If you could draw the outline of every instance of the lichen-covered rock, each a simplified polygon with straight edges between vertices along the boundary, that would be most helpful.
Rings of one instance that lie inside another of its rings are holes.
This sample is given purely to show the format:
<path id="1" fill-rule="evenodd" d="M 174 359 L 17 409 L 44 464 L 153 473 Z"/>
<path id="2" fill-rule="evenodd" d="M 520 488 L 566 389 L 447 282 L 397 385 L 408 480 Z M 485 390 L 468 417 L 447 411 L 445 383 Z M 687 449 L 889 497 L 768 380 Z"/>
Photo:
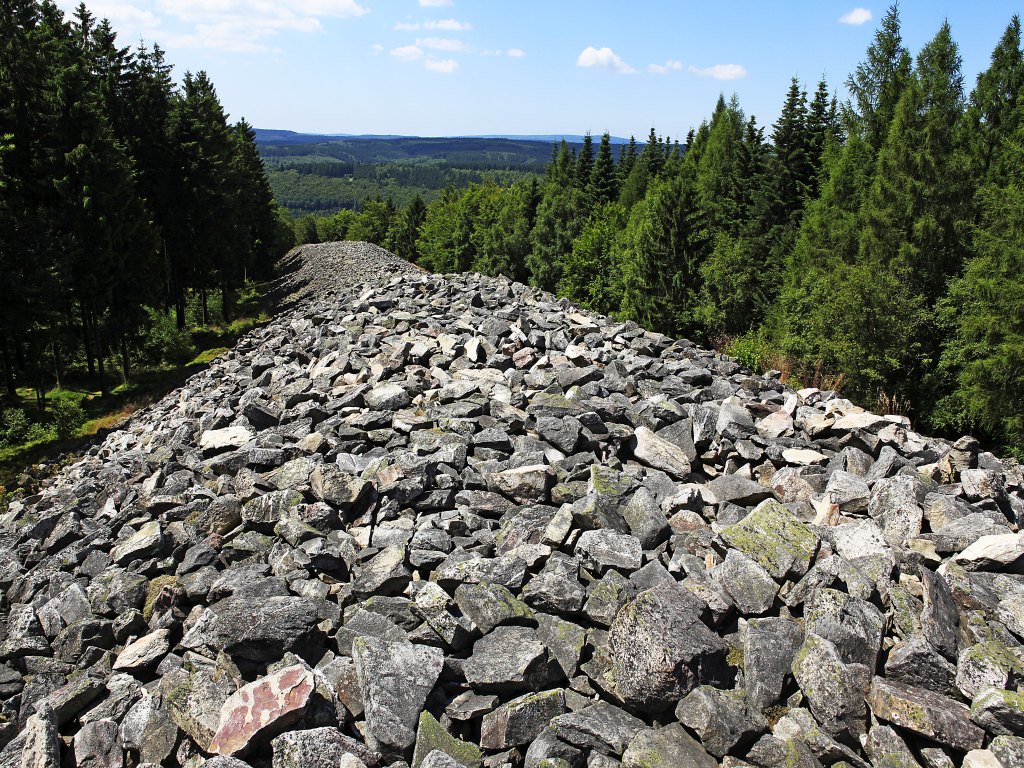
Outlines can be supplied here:
<path id="1" fill-rule="evenodd" d="M 367 745 L 387 757 L 393 756 L 397 758 L 409 755 L 416 739 L 416 728 L 423 705 L 441 673 L 444 655 L 440 649 L 406 643 L 393 643 L 370 637 L 358 637 L 353 644 L 353 657 L 365 712 Z"/>
<path id="2" fill-rule="evenodd" d="M 420 716 L 411 768 L 420 768 L 428 756 L 439 751 L 451 758 L 456 764 L 465 768 L 479 768 L 484 757 L 478 746 L 455 738 L 428 712 L 422 712 Z"/>
<path id="3" fill-rule="evenodd" d="M 739 550 L 766 569 L 773 578 L 782 579 L 788 576 L 798 577 L 806 573 L 817 551 L 819 542 L 818 538 L 810 528 L 801 522 L 785 507 L 776 501 L 770 499 L 761 503 L 741 521 L 722 530 L 720 535 L 730 546 Z"/>
<path id="4" fill-rule="evenodd" d="M 528 694 L 512 700 L 485 715 L 482 720 L 480 746 L 489 750 L 500 750 L 530 744 L 545 730 L 552 719 L 566 712 L 565 695 L 563 690 L 558 689 L 550 691 Z"/>
<path id="5" fill-rule="evenodd" d="M 622 768 L 673 768 L 677 766 L 691 766 L 695 768 L 717 768 L 719 762 L 704 750 L 699 742 L 689 735 L 683 727 L 678 724 L 672 724 L 661 728 L 642 731 L 635 736 L 626 749 L 622 757 Z"/>
<path id="6" fill-rule="evenodd" d="M 876 676 L 872 682 L 867 701 L 875 717 L 924 736 L 961 752 L 982 747 L 985 732 L 971 721 L 971 714 L 969 708 L 954 700 L 928 690 L 890 682 Z"/>
<path id="7" fill-rule="evenodd" d="M 728 646 L 702 622 L 703 605 L 675 583 L 666 582 L 643 592 L 619 611 L 609 631 L 609 651 L 615 688 L 618 695 L 631 706 L 643 711 L 655 712 L 672 706 L 697 685 L 704 683 L 724 683 L 727 675 L 725 661 Z"/>

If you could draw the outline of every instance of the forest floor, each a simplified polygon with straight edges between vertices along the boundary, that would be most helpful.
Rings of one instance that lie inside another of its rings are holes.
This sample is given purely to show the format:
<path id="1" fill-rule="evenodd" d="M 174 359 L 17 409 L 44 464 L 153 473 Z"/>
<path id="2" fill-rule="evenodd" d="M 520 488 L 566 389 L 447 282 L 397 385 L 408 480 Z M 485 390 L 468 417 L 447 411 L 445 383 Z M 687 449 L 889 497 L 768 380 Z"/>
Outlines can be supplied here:
<path id="1" fill-rule="evenodd" d="M 19 444 L 0 448 L 0 511 L 4 506 L 4 497 L 17 491 L 27 494 L 34 493 L 40 480 L 52 474 L 139 411 L 181 386 L 191 377 L 233 346 L 242 335 L 268 321 L 275 310 L 275 297 L 268 282 L 250 293 L 252 298 L 236 308 L 238 315 L 231 323 L 196 326 L 188 330 L 196 352 L 194 358 L 178 365 L 165 364 L 142 366 L 133 371 L 129 382 L 123 382 L 116 371 L 108 371 L 108 392 L 105 396 L 97 389 L 95 379 L 82 374 L 69 373 L 61 388 L 54 388 L 46 393 L 47 404 L 60 397 L 75 402 L 82 409 L 85 419 L 72 438 L 59 439 L 53 429 L 38 428 Z M 36 394 L 31 388 L 18 389 L 18 401 L 4 403 L 5 407 L 20 408 L 42 427 L 47 423 L 40 418 Z"/>

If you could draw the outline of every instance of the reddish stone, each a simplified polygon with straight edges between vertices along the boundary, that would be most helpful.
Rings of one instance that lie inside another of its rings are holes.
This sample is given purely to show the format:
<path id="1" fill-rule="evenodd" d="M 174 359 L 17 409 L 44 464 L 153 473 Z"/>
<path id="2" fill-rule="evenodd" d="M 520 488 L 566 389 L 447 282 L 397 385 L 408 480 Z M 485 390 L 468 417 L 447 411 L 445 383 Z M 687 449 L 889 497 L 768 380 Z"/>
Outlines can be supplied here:
<path id="1" fill-rule="evenodd" d="M 313 673 L 301 665 L 294 665 L 242 687 L 229 697 L 221 709 L 218 729 L 209 747 L 210 752 L 222 755 L 234 755 L 245 751 L 250 744 L 259 737 L 270 736 L 302 716 L 314 689 Z"/>

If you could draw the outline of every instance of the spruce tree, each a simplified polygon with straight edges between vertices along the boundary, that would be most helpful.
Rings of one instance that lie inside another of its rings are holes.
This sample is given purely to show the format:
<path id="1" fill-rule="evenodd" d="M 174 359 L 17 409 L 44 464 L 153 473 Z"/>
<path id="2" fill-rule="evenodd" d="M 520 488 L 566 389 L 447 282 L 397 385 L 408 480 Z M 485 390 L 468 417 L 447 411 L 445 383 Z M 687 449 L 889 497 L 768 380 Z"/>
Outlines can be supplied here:
<path id="1" fill-rule="evenodd" d="M 594 164 L 593 138 L 588 130 L 583 138 L 581 148 L 576 159 L 575 170 L 575 183 L 579 189 L 585 190 L 589 184 Z"/>
<path id="2" fill-rule="evenodd" d="M 595 210 L 602 205 L 617 199 L 618 195 L 618 187 L 613 156 L 611 147 L 610 134 L 606 131 L 602 136 L 590 178 L 589 193 L 593 201 L 592 206 Z"/>
<path id="3" fill-rule="evenodd" d="M 959 430 L 978 429 L 1024 459 L 1024 347 L 1024 230 L 1021 226 L 1021 212 L 1024 206 L 1024 126 L 1018 126 L 1015 135 L 1005 142 L 1006 181 L 987 183 L 979 193 L 980 223 L 974 234 L 974 256 L 968 264 L 963 276 L 952 283 L 946 309 L 952 318 L 952 330 L 943 353 L 942 365 L 955 379 L 955 391 L 940 404 L 936 421 L 941 425 Z"/>
<path id="4" fill-rule="evenodd" d="M 1009 181 L 1008 171 L 999 162 L 1006 139 L 1015 135 L 1024 118 L 1024 109 L 1020 108 L 1021 96 L 1024 91 L 1024 55 L 1021 48 L 1021 25 L 1019 16 L 1014 15 L 992 54 L 990 66 L 978 76 L 976 86 L 970 96 L 966 122 L 966 133 L 974 175 L 979 181 L 1003 184 Z"/>
<path id="5" fill-rule="evenodd" d="M 848 111 L 848 119 L 853 129 L 860 131 L 870 148 L 875 151 L 880 149 L 885 140 L 899 100 L 911 77 L 912 61 L 909 53 L 902 43 L 898 6 L 894 4 L 888 10 L 867 52 L 867 57 L 847 80 L 847 86 L 853 97 L 853 102 Z"/>

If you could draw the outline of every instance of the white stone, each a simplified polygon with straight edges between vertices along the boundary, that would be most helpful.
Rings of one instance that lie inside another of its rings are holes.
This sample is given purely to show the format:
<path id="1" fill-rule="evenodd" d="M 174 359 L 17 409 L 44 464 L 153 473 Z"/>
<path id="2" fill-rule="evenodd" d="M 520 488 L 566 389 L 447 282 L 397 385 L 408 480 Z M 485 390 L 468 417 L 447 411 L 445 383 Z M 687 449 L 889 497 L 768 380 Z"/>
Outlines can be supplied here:
<path id="1" fill-rule="evenodd" d="M 252 434 L 242 426 L 234 426 L 221 429 L 203 431 L 200 440 L 200 448 L 205 451 L 212 450 L 220 450 L 243 447 L 252 438 Z"/>
<path id="2" fill-rule="evenodd" d="M 791 448 L 784 450 L 782 455 L 784 460 L 789 464 L 802 466 L 817 465 L 827 463 L 829 459 L 826 455 L 811 449 L 795 449 Z"/>
<path id="3" fill-rule="evenodd" d="M 1016 563 L 1019 568 L 1024 566 L 1024 533 L 1009 533 L 983 536 L 952 558 L 969 570 L 1001 570 Z"/>
<path id="4" fill-rule="evenodd" d="M 113 665 L 113 670 L 133 670 L 147 667 L 165 654 L 170 649 L 169 636 L 169 629 L 158 629 L 126 646 L 117 657 Z"/>
<path id="5" fill-rule="evenodd" d="M 658 436 L 646 426 L 636 428 L 635 435 L 637 444 L 633 454 L 638 460 L 647 465 L 683 479 L 691 473 L 691 465 L 684 452 L 677 446 Z"/>

